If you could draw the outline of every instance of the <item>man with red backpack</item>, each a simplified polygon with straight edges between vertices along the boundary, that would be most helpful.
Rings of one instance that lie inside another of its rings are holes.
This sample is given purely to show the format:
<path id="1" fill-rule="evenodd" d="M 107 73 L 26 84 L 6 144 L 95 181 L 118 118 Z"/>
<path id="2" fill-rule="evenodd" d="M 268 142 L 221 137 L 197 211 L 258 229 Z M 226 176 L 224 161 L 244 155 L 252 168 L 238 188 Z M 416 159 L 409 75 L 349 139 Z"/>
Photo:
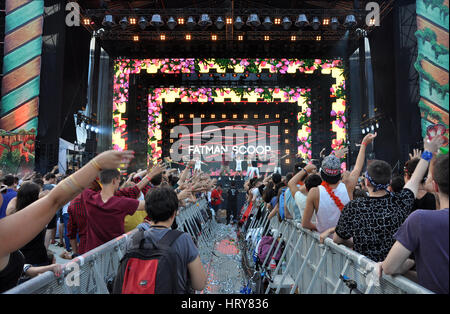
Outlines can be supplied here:
<path id="1" fill-rule="evenodd" d="M 127 245 L 127 251 L 120 263 L 117 275 L 113 284 L 113 293 L 132 294 L 182 294 L 189 293 L 190 289 L 203 290 L 206 284 L 207 277 L 200 259 L 198 250 L 189 234 L 171 228 L 178 210 L 178 197 L 174 190 L 166 185 L 149 190 L 145 198 L 145 209 L 150 219 L 149 223 L 144 223 L 138 226 L 139 232 L 132 237 Z"/>

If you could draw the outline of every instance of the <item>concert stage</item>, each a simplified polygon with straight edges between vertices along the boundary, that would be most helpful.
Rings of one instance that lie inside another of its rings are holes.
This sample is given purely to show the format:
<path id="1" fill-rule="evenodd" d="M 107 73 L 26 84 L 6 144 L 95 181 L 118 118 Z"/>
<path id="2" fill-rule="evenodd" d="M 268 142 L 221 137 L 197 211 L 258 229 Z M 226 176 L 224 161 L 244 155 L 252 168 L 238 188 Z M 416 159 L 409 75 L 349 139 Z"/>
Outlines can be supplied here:
<path id="1" fill-rule="evenodd" d="M 159 59 L 129 60 L 119 59 L 115 61 L 115 75 L 113 111 L 114 126 L 113 143 L 115 149 L 133 149 L 136 153 L 135 168 L 143 168 L 150 160 L 155 161 L 163 157 L 169 157 L 176 162 L 201 159 L 203 171 L 216 172 L 225 164 L 233 170 L 236 159 L 247 160 L 258 160 L 272 170 L 278 165 L 284 174 L 290 171 L 298 157 L 306 159 L 317 158 L 322 148 L 335 149 L 346 146 L 347 140 L 347 130 L 345 84 L 343 73 L 344 64 L 343 60 L 299 59 L 263 59 Z"/>

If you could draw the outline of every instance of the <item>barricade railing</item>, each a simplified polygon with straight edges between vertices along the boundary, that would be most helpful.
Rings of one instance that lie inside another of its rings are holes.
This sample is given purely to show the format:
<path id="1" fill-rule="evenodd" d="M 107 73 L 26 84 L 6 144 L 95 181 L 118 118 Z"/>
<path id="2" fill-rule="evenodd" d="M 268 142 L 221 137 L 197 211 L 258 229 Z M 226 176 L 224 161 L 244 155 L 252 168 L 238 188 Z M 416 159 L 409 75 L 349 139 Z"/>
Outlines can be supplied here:
<path id="1" fill-rule="evenodd" d="M 56 277 L 53 272 L 49 271 L 25 282 L 5 292 L 5 294 L 109 294 L 108 286 L 112 281 L 116 274 L 119 263 L 125 252 L 126 248 L 127 239 L 137 232 L 137 228 L 128 233 L 118 237 L 72 260 L 63 265 L 63 271 L 60 277 Z M 198 201 L 185 207 L 180 208 L 178 214 L 177 219 L 178 229 L 189 233 L 200 245 L 208 243 L 208 240 L 211 235 L 211 228 L 212 220 L 207 216 L 208 204 L 206 200 L 202 198 Z"/>
<path id="2" fill-rule="evenodd" d="M 259 220 L 254 220 L 250 224 L 246 234 L 248 253 L 252 255 L 259 239 L 269 234 L 280 241 L 273 241 L 269 251 L 275 256 L 279 250 L 284 249 L 275 269 L 268 267 L 271 254 L 267 254 L 265 260 L 261 262 L 261 272 L 268 281 L 265 293 L 286 294 L 333 294 L 352 293 L 375 294 L 428 294 L 432 292 L 403 276 L 391 276 L 383 275 L 380 280 L 375 269 L 376 263 L 346 246 L 335 244 L 331 238 L 325 239 L 324 244 L 320 243 L 320 235 L 315 232 L 302 228 L 300 222 L 291 220 L 284 220 L 280 223 L 277 217 L 273 217 L 269 222 L 267 218 L 268 214 L 265 209 Z"/>

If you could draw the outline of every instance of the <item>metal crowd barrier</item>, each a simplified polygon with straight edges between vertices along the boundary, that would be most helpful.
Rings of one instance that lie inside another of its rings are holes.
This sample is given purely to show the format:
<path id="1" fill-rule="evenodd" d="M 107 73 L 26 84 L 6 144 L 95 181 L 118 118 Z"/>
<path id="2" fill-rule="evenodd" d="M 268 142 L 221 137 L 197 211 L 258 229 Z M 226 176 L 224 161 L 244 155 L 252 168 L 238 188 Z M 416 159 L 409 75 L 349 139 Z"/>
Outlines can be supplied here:
<path id="1" fill-rule="evenodd" d="M 109 294 L 108 285 L 112 280 L 116 274 L 119 263 L 125 252 L 127 239 L 138 231 L 135 229 L 128 233 L 118 237 L 74 259 L 63 265 L 63 271 L 61 276 L 57 277 L 50 271 L 29 280 L 5 292 L 5 294 Z M 187 232 L 200 244 L 207 243 L 211 235 L 211 227 L 212 221 L 205 214 L 208 209 L 208 202 L 204 199 L 200 199 L 199 201 L 184 208 L 180 208 L 177 218 L 178 229 Z"/>
<path id="2" fill-rule="evenodd" d="M 253 218 L 247 230 L 248 254 L 252 256 L 257 244 L 258 240 L 272 231 L 272 235 L 281 241 L 273 241 L 268 252 L 272 252 L 274 247 L 273 256 L 284 246 L 281 257 L 275 269 L 271 270 L 269 266 L 269 253 L 264 261 L 260 261 L 262 272 L 268 281 L 265 293 L 286 294 L 343 294 L 348 293 L 375 294 L 428 294 L 434 293 L 401 275 L 395 276 L 383 275 L 380 280 L 374 270 L 376 263 L 364 256 L 344 246 L 334 243 L 332 239 L 327 237 L 322 245 L 319 240 L 320 234 L 303 228 L 298 221 L 284 220 L 280 223 L 277 216 L 268 221 L 268 211 L 264 210 L 259 220 Z M 258 209 L 254 208 L 251 213 L 255 215 Z"/>

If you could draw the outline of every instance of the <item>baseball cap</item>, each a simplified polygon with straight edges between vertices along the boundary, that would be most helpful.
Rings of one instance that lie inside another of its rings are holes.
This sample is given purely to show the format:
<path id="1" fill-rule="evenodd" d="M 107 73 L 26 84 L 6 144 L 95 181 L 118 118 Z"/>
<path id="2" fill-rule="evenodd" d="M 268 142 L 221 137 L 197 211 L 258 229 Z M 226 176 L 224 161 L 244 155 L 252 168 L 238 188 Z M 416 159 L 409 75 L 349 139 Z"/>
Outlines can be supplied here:
<path id="1" fill-rule="evenodd" d="M 337 157 L 333 155 L 328 155 L 330 156 L 325 157 L 322 162 L 321 169 L 326 175 L 331 176 L 336 176 L 341 174 L 341 165 L 340 161 Z"/>

